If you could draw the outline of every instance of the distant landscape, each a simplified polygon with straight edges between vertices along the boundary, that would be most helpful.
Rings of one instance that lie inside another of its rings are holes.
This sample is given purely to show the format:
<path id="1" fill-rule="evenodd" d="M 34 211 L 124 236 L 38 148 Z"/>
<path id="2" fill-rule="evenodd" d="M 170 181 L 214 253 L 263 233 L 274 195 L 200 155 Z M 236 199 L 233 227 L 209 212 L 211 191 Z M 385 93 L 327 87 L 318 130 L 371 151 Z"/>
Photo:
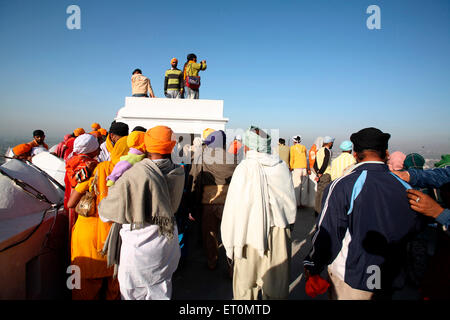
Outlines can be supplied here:
<path id="1" fill-rule="evenodd" d="M 4 155 L 9 147 L 13 147 L 19 144 L 28 142 L 32 140 L 32 138 L 23 138 L 17 137 L 15 138 L 0 138 L 0 155 Z M 424 151 L 426 152 L 414 151 L 420 154 L 426 159 L 425 168 L 433 168 L 436 162 L 440 161 L 442 153 L 441 154 L 435 151 Z M 47 137 L 45 141 L 48 144 L 49 148 L 59 143 L 63 138 Z M 333 150 L 333 158 L 339 156 L 340 152 L 337 146 Z M 403 150 L 395 148 L 390 152 L 397 151 L 401 151 L 406 154 L 411 153 L 407 150 Z M 0 157 L 0 164 L 3 164 L 5 159 L 2 157 Z M 310 145 L 305 146 L 309 149 Z"/>

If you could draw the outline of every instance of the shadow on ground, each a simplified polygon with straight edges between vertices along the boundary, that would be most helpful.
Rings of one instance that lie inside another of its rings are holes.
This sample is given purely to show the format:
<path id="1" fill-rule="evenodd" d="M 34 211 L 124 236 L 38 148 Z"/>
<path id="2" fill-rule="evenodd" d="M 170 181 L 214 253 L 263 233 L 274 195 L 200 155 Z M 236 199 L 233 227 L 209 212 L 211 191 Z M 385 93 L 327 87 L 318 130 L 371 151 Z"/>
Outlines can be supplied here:
<path id="1" fill-rule="evenodd" d="M 228 274 L 228 269 L 224 247 L 220 246 L 219 255 L 219 262 L 217 267 L 214 271 L 210 271 L 207 267 L 207 262 L 202 247 L 200 233 L 200 226 L 195 222 L 191 225 L 187 240 L 188 252 L 185 260 L 173 276 L 173 292 L 172 299 L 177 300 L 230 300 L 233 298 L 232 285 L 232 281 Z M 303 274 L 303 259 L 307 254 L 311 247 L 311 239 L 315 222 L 314 211 L 311 207 L 298 210 L 296 220 L 292 236 L 292 254 L 290 284 L 290 300 L 312 300 L 304 291 L 305 284 Z M 318 300 L 327 299 L 326 294 L 315 298 L 314 300 Z"/>

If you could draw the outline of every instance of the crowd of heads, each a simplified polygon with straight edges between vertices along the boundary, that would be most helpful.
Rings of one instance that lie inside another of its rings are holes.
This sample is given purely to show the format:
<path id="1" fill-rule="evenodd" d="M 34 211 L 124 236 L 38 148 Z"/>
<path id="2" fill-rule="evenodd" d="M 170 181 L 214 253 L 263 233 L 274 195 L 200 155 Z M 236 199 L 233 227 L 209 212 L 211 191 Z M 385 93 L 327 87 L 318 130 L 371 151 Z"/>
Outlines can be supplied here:
<path id="1" fill-rule="evenodd" d="M 389 154 L 388 149 L 388 142 L 391 135 L 376 128 L 370 127 L 361 130 L 352 134 L 349 140 L 342 141 L 339 146 L 340 152 L 353 153 L 357 163 L 369 159 L 386 162 L 391 170 L 406 170 L 412 168 L 423 169 L 425 165 L 425 160 L 423 156 L 417 153 L 411 153 L 407 155 L 400 151 L 396 151 Z M 183 139 L 184 134 L 177 137 L 172 130 L 170 145 L 184 144 L 182 155 L 172 155 L 174 162 L 189 163 L 192 159 L 192 152 L 202 145 L 210 149 L 220 148 L 225 149 L 234 142 L 238 142 L 242 153 L 253 149 L 259 152 L 272 153 L 270 135 L 256 126 L 252 126 L 246 130 L 242 136 L 237 134 L 229 138 L 223 130 L 217 130 L 210 128 L 205 128 L 199 137 L 192 134 L 187 135 L 187 139 Z M 108 130 L 95 123 L 91 124 L 91 129 L 88 133 L 82 127 L 74 129 L 71 133 L 65 135 L 61 143 L 66 143 L 72 139 L 83 141 L 91 141 L 93 136 L 99 146 L 109 139 L 113 145 L 121 138 L 129 135 L 129 127 L 125 123 L 113 121 Z M 45 139 L 45 134 L 43 130 L 39 129 L 33 131 L 34 142 L 21 144 L 14 147 L 13 152 L 18 159 L 28 159 L 44 149 Z M 332 136 L 317 137 L 313 145 L 318 149 L 322 147 L 333 148 L 335 140 Z M 159 131 L 154 129 L 148 130 L 144 127 L 137 125 L 131 132 L 141 132 L 147 136 Z M 294 145 L 302 143 L 302 135 L 296 135 L 291 138 Z M 278 139 L 279 145 L 286 145 L 286 141 L 283 137 Z M 217 164 L 224 158 L 217 157 Z M 72 151 L 76 152 L 80 151 L 75 147 L 76 143 Z M 134 72 L 140 72 L 137 68 Z M 163 151 L 169 154 L 168 150 Z"/>

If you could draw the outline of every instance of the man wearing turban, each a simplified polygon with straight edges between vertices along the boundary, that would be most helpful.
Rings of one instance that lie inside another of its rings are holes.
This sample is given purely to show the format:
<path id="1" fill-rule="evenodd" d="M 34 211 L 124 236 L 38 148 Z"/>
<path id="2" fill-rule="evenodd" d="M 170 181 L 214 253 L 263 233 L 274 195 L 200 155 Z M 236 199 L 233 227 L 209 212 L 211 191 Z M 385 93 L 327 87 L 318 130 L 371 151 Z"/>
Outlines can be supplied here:
<path id="1" fill-rule="evenodd" d="M 292 172 L 292 178 L 297 202 L 297 206 L 300 207 L 307 204 L 308 188 L 308 176 L 311 172 L 309 166 L 309 162 L 307 162 L 307 150 L 305 146 L 301 144 L 302 139 L 300 135 L 298 135 L 293 137 L 293 144 L 290 148 L 290 159 L 289 161 L 290 165 L 290 169 Z"/>
<path id="2" fill-rule="evenodd" d="M 207 265 L 210 270 L 214 270 L 217 266 L 219 250 L 219 230 L 225 201 L 228 189 L 232 176 L 237 164 L 237 159 L 236 155 L 228 153 L 225 148 L 226 142 L 226 136 L 223 130 L 211 132 L 205 139 L 205 148 L 200 148 L 194 155 L 194 159 L 189 174 L 189 179 L 192 183 L 188 195 L 188 201 L 191 215 L 195 218 L 201 220 L 202 235 L 205 251 L 207 258 Z M 201 217 L 196 216 L 201 212 Z"/>
<path id="3" fill-rule="evenodd" d="M 100 153 L 98 157 L 99 162 L 108 161 L 110 160 L 110 154 L 113 149 L 116 142 L 123 137 L 128 136 L 129 128 L 127 124 L 120 122 L 112 121 L 105 143 L 104 141 L 100 146 Z"/>
<path id="4" fill-rule="evenodd" d="M 234 260 L 233 291 L 234 300 L 245 299 L 257 300 L 260 292 L 263 299 L 287 299 L 289 294 L 289 282 L 291 251 L 291 227 L 295 222 L 297 208 L 293 184 L 289 169 L 284 161 L 271 155 L 271 137 L 261 129 L 252 126 L 244 135 L 243 142 L 246 154 L 245 158 L 235 169 L 228 191 L 223 213 L 221 228 L 222 241 L 228 258 Z"/>
<path id="5" fill-rule="evenodd" d="M 171 153 L 176 141 L 171 129 L 164 126 L 157 126 L 147 131 L 144 138 L 145 149 L 148 156 L 135 164 L 120 177 L 108 191 L 108 196 L 101 201 L 99 208 L 99 214 L 102 220 L 121 224 L 120 233 L 121 244 L 118 271 L 118 277 L 122 298 L 128 300 L 155 300 L 170 299 L 172 292 L 172 274 L 177 268 L 180 256 L 180 248 L 178 242 L 178 234 L 174 214 L 178 209 L 183 191 L 185 177 L 183 168 L 171 162 Z M 111 228 L 106 245 L 112 251 L 119 235 Z"/>
<path id="6" fill-rule="evenodd" d="M 405 275 L 402 271 L 406 265 L 406 249 L 408 241 L 416 232 L 418 225 L 418 217 L 410 207 L 405 191 L 411 187 L 391 172 L 386 164 L 388 157 L 388 141 L 391 135 L 374 128 L 365 128 L 351 135 L 350 139 L 353 144 L 354 155 L 357 164 L 350 173 L 332 182 L 324 191 L 320 218 L 312 242 L 313 247 L 304 262 L 306 280 L 311 276 L 318 275 L 327 267 L 330 281 L 330 298 L 335 299 L 354 300 L 391 299 L 395 290 L 403 288 Z"/>
<path id="7" fill-rule="evenodd" d="M 331 180 L 333 181 L 342 176 L 343 176 L 347 169 L 356 163 L 356 161 L 352 154 L 353 145 L 351 141 L 346 140 L 341 143 L 339 147 L 342 152 L 336 159 L 332 160 L 331 169 Z"/>
<path id="8" fill-rule="evenodd" d="M 316 175 L 317 189 L 315 197 L 315 215 L 317 216 L 321 210 L 321 206 L 323 195 L 324 189 L 328 186 L 331 181 L 331 166 L 332 152 L 331 150 L 334 144 L 335 139 L 329 136 L 325 136 L 323 139 L 323 144 L 317 152 L 316 157 L 314 164 L 314 168 Z"/>
<path id="9" fill-rule="evenodd" d="M 166 70 L 165 74 L 164 85 L 164 93 L 167 98 L 183 98 L 184 90 L 183 72 L 177 68 L 178 62 L 177 58 L 172 58 L 170 62 L 171 64 L 171 69 Z"/>

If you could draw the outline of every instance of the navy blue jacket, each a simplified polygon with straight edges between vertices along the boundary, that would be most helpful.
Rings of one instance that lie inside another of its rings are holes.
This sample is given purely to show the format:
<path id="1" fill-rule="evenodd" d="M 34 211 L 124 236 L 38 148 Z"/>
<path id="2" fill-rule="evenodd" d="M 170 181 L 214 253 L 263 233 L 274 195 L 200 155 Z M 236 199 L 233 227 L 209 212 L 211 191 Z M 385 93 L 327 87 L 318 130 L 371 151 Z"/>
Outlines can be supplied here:
<path id="1" fill-rule="evenodd" d="M 408 172 L 410 175 L 410 184 L 413 186 L 422 187 L 426 187 L 439 188 L 443 185 L 450 182 L 450 166 L 446 166 L 448 167 L 431 169 L 427 170 L 409 169 Z"/>
<path id="2" fill-rule="evenodd" d="M 395 282 L 402 278 L 406 255 L 406 243 L 418 230 L 420 223 L 416 212 L 410 209 L 406 194 L 407 184 L 391 173 L 386 165 L 380 162 L 364 162 L 356 166 L 350 174 L 336 180 L 325 189 L 322 202 L 322 211 L 319 218 L 316 232 L 313 237 L 313 247 L 310 253 L 304 260 L 304 266 L 313 274 L 319 274 L 328 264 L 335 274 L 353 288 L 368 291 L 376 291 L 367 285 L 369 277 L 373 275 L 373 266 L 379 267 L 381 272 L 381 290 L 391 290 Z M 402 283 L 397 284 L 401 287 Z"/>
<path id="3" fill-rule="evenodd" d="M 440 188 L 445 184 L 450 183 L 450 166 L 442 168 L 437 168 L 426 170 L 409 169 L 408 171 L 410 175 L 410 185 L 424 188 L 422 187 Z M 436 216 L 436 221 L 442 224 L 447 228 L 450 226 L 450 209 L 445 209 L 437 218 Z"/>

